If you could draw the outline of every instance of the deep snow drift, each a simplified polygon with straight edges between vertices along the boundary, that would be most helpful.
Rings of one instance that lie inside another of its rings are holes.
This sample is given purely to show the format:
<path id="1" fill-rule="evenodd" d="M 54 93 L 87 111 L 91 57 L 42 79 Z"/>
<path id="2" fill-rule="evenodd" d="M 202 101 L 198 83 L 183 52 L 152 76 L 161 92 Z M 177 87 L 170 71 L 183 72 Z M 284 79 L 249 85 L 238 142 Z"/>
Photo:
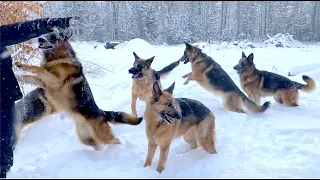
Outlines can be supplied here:
<path id="1" fill-rule="evenodd" d="M 190 150 L 188 144 L 181 138 L 175 139 L 171 146 L 165 170 L 160 174 L 156 171 L 159 157 L 159 148 L 156 152 L 151 167 L 145 168 L 143 166 L 147 153 L 147 141 L 145 133 L 145 121 L 138 126 L 120 125 L 112 125 L 113 131 L 123 144 L 106 146 L 103 151 L 98 152 L 79 143 L 76 135 L 74 123 L 66 114 L 53 114 L 32 125 L 23 131 L 19 142 L 14 153 L 14 165 L 8 174 L 8 178 L 169 178 L 313 178 L 320 178 L 320 88 L 320 71 L 315 71 L 302 73 L 288 78 L 302 83 L 302 74 L 309 75 L 317 81 L 317 90 L 309 94 L 300 91 L 300 106 L 291 108 L 275 103 L 272 97 L 262 99 L 262 102 L 269 100 L 273 103 L 268 111 L 259 115 L 248 115 L 229 112 L 223 109 L 221 98 L 203 89 L 194 81 L 185 86 L 181 77 L 191 70 L 190 64 L 181 64 L 168 76 L 162 80 L 163 88 L 169 87 L 175 80 L 176 84 L 174 92 L 174 97 L 186 97 L 199 100 L 215 113 L 216 121 L 217 149 L 218 153 L 213 155 L 208 154 L 201 148 Z M 126 111 L 131 114 L 131 76 L 128 71 L 134 60 L 133 51 L 143 58 L 149 58 L 156 55 L 151 68 L 158 70 L 181 57 L 186 46 L 153 46 L 137 40 L 136 44 L 128 41 L 126 46 L 118 47 L 114 50 L 106 50 L 101 43 L 95 50 L 89 43 L 72 43 L 80 59 L 105 68 L 102 74 L 94 76 L 94 71 L 87 75 L 95 99 L 99 107 L 106 110 Z M 287 76 L 291 67 L 297 64 L 310 64 L 319 62 L 320 46 L 310 46 L 303 48 L 277 48 L 273 47 L 249 49 L 231 48 L 220 48 L 216 50 L 217 45 L 204 45 L 204 51 L 218 62 L 239 86 L 239 79 L 232 67 L 236 64 L 241 57 L 241 50 L 247 54 L 254 53 L 254 60 L 257 68 L 274 72 Z M 138 100 L 137 107 L 138 115 L 143 116 L 145 104 Z M 25 85 L 26 93 L 35 88 Z"/>

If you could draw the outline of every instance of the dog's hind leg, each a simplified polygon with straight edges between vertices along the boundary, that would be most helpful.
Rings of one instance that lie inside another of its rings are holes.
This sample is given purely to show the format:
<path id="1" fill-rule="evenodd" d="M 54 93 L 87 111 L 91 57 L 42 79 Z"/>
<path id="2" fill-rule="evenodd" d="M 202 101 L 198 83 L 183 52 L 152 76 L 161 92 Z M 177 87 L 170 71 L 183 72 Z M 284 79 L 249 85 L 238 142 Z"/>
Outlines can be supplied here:
<path id="1" fill-rule="evenodd" d="M 76 128 L 79 139 L 83 144 L 90 146 L 96 150 L 97 151 L 102 149 L 102 147 L 94 140 L 92 136 L 92 132 L 91 128 L 89 124 L 84 122 L 76 121 Z"/>
<path id="2" fill-rule="evenodd" d="M 224 95 L 223 100 L 224 101 L 223 104 L 224 108 L 230 111 L 241 113 L 247 113 L 241 108 L 242 106 L 242 102 L 240 96 L 236 95 L 238 94 L 233 94 L 229 93 Z"/>
<path id="3" fill-rule="evenodd" d="M 274 96 L 274 99 L 277 103 L 282 104 L 283 104 L 282 95 L 283 92 L 281 91 L 277 91 Z"/>
<path id="4" fill-rule="evenodd" d="M 290 107 L 293 107 L 298 106 L 298 100 L 299 96 L 298 91 L 297 89 L 292 89 L 288 90 L 285 90 L 283 93 L 283 100 L 284 104 Z"/>
<path id="5" fill-rule="evenodd" d="M 120 140 L 114 136 L 114 135 L 110 126 L 107 121 L 103 118 L 100 119 L 88 120 L 93 128 L 93 135 L 94 135 L 96 140 L 100 142 L 98 143 L 105 144 L 122 144 Z"/>
<path id="6" fill-rule="evenodd" d="M 183 136 L 184 140 L 190 145 L 191 149 L 194 149 L 198 147 L 197 143 L 196 134 L 195 128 L 191 127 L 193 128 L 191 128 L 188 130 L 187 131 Z"/>
<path id="7" fill-rule="evenodd" d="M 215 146 L 215 138 L 216 140 L 215 133 L 215 118 L 212 114 L 208 116 L 208 117 L 201 121 L 197 127 L 196 133 L 198 144 L 206 151 L 210 154 L 216 154 L 217 152 Z"/>

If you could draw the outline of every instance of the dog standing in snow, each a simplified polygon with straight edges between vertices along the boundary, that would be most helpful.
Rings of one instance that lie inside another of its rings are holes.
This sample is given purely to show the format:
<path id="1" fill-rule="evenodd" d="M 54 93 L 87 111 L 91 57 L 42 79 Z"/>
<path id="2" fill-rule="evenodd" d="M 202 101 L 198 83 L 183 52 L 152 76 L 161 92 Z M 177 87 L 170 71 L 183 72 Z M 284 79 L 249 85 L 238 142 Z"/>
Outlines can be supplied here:
<path id="1" fill-rule="evenodd" d="M 298 106 L 298 101 L 299 95 L 298 90 L 300 89 L 305 92 L 311 92 L 315 90 L 316 85 L 314 80 L 309 77 L 305 75 L 302 76 L 303 80 L 307 83 L 306 85 L 293 81 L 285 77 L 271 72 L 258 70 L 255 66 L 253 60 L 254 56 L 252 52 L 248 57 L 242 51 L 242 58 L 240 59 L 238 64 L 234 66 L 234 68 L 239 76 L 242 89 L 248 94 L 249 98 L 255 102 L 255 103 L 260 104 L 261 97 L 274 96 L 274 100 L 279 103 L 288 106 Z"/>
<path id="2" fill-rule="evenodd" d="M 131 104 L 132 114 L 133 115 L 137 117 L 136 102 L 138 97 L 140 101 L 146 101 L 148 97 L 152 94 L 152 86 L 154 81 L 158 81 L 158 82 L 161 88 L 161 83 L 160 78 L 162 78 L 169 73 L 175 68 L 179 65 L 179 61 L 174 62 L 165 67 L 159 71 L 156 71 L 151 68 L 151 65 L 154 59 L 154 56 L 148 59 L 143 59 L 138 56 L 134 51 L 133 53 L 135 59 L 134 62 L 133 67 L 129 69 L 129 73 L 132 74 L 132 78 L 133 82 L 132 87 L 132 100 Z"/>
<path id="3" fill-rule="evenodd" d="M 215 146 L 215 116 L 207 107 L 200 102 L 196 100 L 185 98 L 173 98 L 174 83 L 168 88 L 162 91 L 158 83 L 154 81 L 153 85 L 152 96 L 149 97 L 146 104 L 146 110 L 144 116 L 146 124 L 146 133 L 148 141 L 148 151 L 144 167 L 150 166 L 156 150 L 159 145 L 160 149 L 160 155 L 157 170 L 160 174 L 164 169 L 168 156 L 171 142 L 176 138 L 182 136 L 186 142 L 190 145 L 191 149 L 197 148 L 199 144 L 205 151 L 211 154 L 217 153 Z"/>

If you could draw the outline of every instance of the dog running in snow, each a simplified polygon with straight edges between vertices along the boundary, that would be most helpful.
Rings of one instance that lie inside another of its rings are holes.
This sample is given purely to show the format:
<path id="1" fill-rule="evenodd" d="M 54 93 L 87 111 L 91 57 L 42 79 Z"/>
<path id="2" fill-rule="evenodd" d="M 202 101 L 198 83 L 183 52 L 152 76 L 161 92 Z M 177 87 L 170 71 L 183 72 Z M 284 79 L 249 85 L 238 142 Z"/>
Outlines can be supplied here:
<path id="1" fill-rule="evenodd" d="M 226 72 L 222 68 L 219 64 L 197 47 L 190 45 L 192 44 L 185 43 L 186 47 L 183 55 L 180 59 L 184 64 L 191 63 L 192 72 L 189 73 L 183 76 L 183 78 L 187 78 L 183 85 L 187 85 L 189 81 L 195 81 L 199 84 L 205 89 L 215 94 L 220 95 L 223 99 L 223 107 L 227 110 L 240 113 L 246 113 L 243 109 L 243 104 L 251 113 L 261 113 L 270 107 L 270 102 L 265 102 L 261 107 L 247 97 L 237 86 Z"/>

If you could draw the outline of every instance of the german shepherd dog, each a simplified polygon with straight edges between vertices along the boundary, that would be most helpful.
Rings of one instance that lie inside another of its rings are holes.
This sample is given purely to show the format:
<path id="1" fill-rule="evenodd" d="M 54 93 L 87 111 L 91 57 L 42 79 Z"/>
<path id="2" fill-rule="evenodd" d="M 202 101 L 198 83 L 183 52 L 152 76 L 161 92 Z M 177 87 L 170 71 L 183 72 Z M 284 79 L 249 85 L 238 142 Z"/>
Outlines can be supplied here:
<path id="1" fill-rule="evenodd" d="M 261 106 L 258 105 L 251 100 L 240 90 L 227 73 L 223 70 L 221 66 L 210 57 L 203 53 L 202 50 L 185 42 L 186 47 L 183 55 L 180 59 L 184 64 L 191 63 L 192 72 L 188 73 L 182 77 L 187 79 L 184 83 L 185 86 L 189 81 L 193 80 L 197 82 L 205 89 L 219 95 L 223 97 L 223 104 L 224 108 L 230 111 L 241 113 L 246 113 L 242 108 L 243 104 L 250 112 L 255 113 L 259 113 L 263 112 L 270 106 L 270 102 L 266 102 Z"/>
<path id="2" fill-rule="evenodd" d="M 77 133 L 80 140 L 83 144 L 93 147 L 96 150 L 101 150 L 103 144 L 121 144 L 121 141 L 115 137 L 109 124 L 107 123 L 121 123 L 133 125 L 137 125 L 141 123 L 142 117 L 138 118 L 130 115 L 124 112 L 104 111 L 100 109 L 95 102 L 94 98 L 89 85 L 83 72 L 83 68 L 81 63 L 76 56 L 75 52 L 68 40 L 72 34 L 65 35 L 61 33 L 53 32 L 38 38 L 39 46 L 43 53 L 44 58 L 43 59 L 40 67 L 18 63 L 15 63 L 16 66 L 27 72 L 33 73 L 35 75 L 25 75 L 21 77 L 24 82 L 35 85 L 44 89 L 45 96 L 50 103 L 57 112 L 65 112 L 72 116 L 75 121 Z M 45 108 L 37 110 L 31 115 L 35 121 L 36 114 L 42 114 Z"/>
<path id="3" fill-rule="evenodd" d="M 148 151 L 144 167 L 150 166 L 157 147 L 160 146 L 160 155 L 157 170 L 160 174 L 164 170 L 168 155 L 171 142 L 176 138 L 182 136 L 186 142 L 190 145 L 191 149 L 197 148 L 199 144 L 205 151 L 211 154 L 217 153 L 215 146 L 215 116 L 207 107 L 200 102 L 196 100 L 185 98 L 173 98 L 174 83 L 168 88 L 162 91 L 158 83 L 154 81 L 152 95 L 147 101 L 144 116 L 146 123 L 146 133 L 148 140 Z"/>
<path id="4" fill-rule="evenodd" d="M 18 142 L 21 133 L 24 127 L 33 123 L 39 120 L 48 115 L 52 114 L 56 111 L 55 110 L 52 105 L 53 104 L 50 104 L 45 96 L 45 90 L 42 88 L 38 87 L 30 92 L 15 104 L 15 112 L 14 127 L 13 142 L 14 148 Z"/>
<path id="5" fill-rule="evenodd" d="M 132 100 L 131 105 L 132 115 L 137 116 L 136 104 L 137 98 L 142 101 L 146 101 L 148 96 L 152 95 L 152 86 L 154 81 L 158 81 L 159 84 L 161 88 L 161 85 L 160 78 L 163 78 L 175 68 L 179 65 L 180 61 L 177 61 L 170 64 L 159 71 L 156 71 L 151 68 L 151 65 L 153 61 L 155 56 L 152 57 L 148 59 L 143 59 L 138 56 L 134 51 L 133 54 L 135 59 L 133 65 L 133 67 L 129 69 L 129 73 L 132 74 L 132 78 L 133 82 L 132 87 Z"/>
<path id="6" fill-rule="evenodd" d="M 255 66 L 253 60 L 254 56 L 252 52 L 248 57 L 242 51 L 242 58 L 240 59 L 238 64 L 233 67 L 236 71 L 240 78 L 241 87 L 248 95 L 250 99 L 259 105 L 261 97 L 274 96 L 274 100 L 279 103 L 290 107 L 294 106 L 298 106 L 298 100 L 299 96 L 298 89 L 300 89 L 305 92 L 312 92 L 315 88 L 315 81 L 309 77 L 305 75 L 302 76 L 302 78 L 307 84 L 305 85 L 291 80 L 285 77 L 271 72 L 258 70 Z"/>

